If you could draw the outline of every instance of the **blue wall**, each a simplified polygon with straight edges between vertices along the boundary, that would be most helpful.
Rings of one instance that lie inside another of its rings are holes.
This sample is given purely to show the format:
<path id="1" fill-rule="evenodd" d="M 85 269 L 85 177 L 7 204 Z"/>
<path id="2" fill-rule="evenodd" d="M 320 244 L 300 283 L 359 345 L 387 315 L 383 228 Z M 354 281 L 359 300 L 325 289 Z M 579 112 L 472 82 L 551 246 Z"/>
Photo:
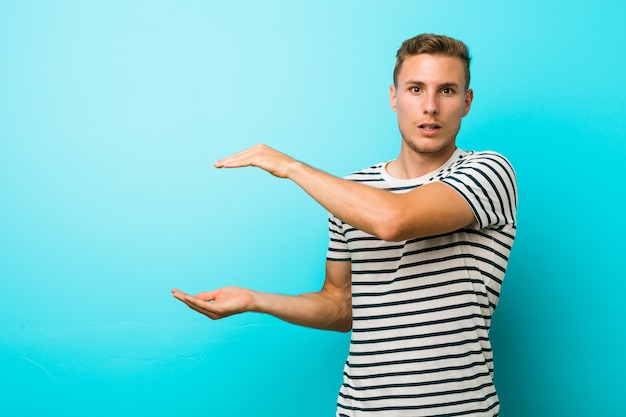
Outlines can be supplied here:
<path id="1" fill-rule="evenodd" d="M 338 176 L 398 154 L 399 135 L 387 99 L 395 51 L 402 40 L 421 32 L 443 33 L 466 40 L 473 52 L 474 105 L 458 140 L 462 148 L 499 150 L 516 166 L 520 186 L 519 231 L 492 331 L 503 417 L 623 415 L 626 332 L 623 259 L 626 204 L 623 198 L 626 151 L 625 3 L 616 1 L 575 2 L 505 2 L 419 1 L 214 2 L 204 1 L 0 1 L 0 416 L 163 416 L 190 411 L 219 416 L 332 416 L 349 335 L 298 328 L 263 315 L 249 314 L 214 323 L 192 312 L 169 296 L 171 286 L 194 292 L 230 283 L 291 294 L 320 288 L 327 238 L 325 212 L 294 185 L 252 169 L 219 172 L 210 166 L 214 160 L 257 142 L 265 142 Z"/>

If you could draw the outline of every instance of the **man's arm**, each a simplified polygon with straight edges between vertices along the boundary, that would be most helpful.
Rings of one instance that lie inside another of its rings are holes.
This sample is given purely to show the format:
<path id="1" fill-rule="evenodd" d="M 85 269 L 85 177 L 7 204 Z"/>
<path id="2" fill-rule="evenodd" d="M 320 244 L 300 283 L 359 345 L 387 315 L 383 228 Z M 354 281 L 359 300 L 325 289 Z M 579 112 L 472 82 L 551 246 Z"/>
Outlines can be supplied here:
<path id="1" fill-rule="evenodd" d="M 345 222 L 361 230 L 387 241 L 397 241 L 446 233 L 467 226 L 475 221 L 474 213 L 469 205 L 461 195 L 451 187 L 442 183 L 433 183 L 424 185 L 404 194 L 398 194 L 341 179 L 305 164 L 264 145 L 257 145 L 214 163 L 217 168 L 234 168 L 248 166 L 256 166 L 278 177 L 291 179 L 326 209 Z"/>
<path id="2" fill-rule="evenodd" d="M 245 312 L 256 312 L 269 314 L 291 323 L 308 327 L 345 332 L 351 330 L 351 262 L 326 261 L 326 277 L 323 287 L 319 292 L 290 296 L 260 292 L 238 287 L 226 287 L 212 291 L 199 293 L 193 296 L 176 289 L 172 290 L 174 297 L 185 303 L 194 310 L 214 320 Z"/>

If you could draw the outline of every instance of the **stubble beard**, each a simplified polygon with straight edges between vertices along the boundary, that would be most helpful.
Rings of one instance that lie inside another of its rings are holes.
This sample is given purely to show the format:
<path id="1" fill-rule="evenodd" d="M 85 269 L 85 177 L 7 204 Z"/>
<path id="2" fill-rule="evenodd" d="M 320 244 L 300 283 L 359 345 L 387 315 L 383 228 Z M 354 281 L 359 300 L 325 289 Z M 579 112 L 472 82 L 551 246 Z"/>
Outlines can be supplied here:
<path id="1" fill-rule="evenodd" d="M 447 150 L 451 147 L 456 147 L 455 143 L 457 135 L 460 129 L 460 123 L 452 133 L 444 138 L 440 139 L 436 138 L 428 139 L 430 141 L 437 141 L 437 143 L 432 146 L 422 146 L 417 142 L 420 140 L 412 140 L 410 135 L 405 132 L 401 127 L 400 132 L 403 141 L 409 149 L 417 154 L 432 155 L 440 153 Z"/>

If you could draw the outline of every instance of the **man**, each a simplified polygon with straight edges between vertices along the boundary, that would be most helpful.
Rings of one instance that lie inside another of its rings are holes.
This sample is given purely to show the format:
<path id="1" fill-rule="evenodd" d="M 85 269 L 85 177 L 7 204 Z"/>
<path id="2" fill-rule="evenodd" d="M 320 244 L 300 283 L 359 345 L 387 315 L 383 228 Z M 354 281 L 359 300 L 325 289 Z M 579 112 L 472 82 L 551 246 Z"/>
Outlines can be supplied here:
<path id="1" fill-rule="evenodd" d="M 261 144 L 214 163 L 217 168 L 258 167 L 278 177 L 294 181 L 329 211 L 330 237 L 324 286 L 318 293 L 289 296 L 264 293 L 236 287 L 228 287 L 191 296 L 175 289 L 172 294 L 190 307 L 214 320 L 245 311 L 264 312 L 295 324 L 339 331 L 352 331 L 350 351 L 344 370 L 344 382 L 338 397 L 337 416 L 496 416 L 500 407 L 493 382 L 493 358 L 488 333 L 515 234 L 517 191 L 514 171 L 506 159 L 495 152 L 469 152 L 457 149 L 455 141 L 463 118 L 468 114 L 474 96 L 469 84 L 469 50 L 462 42 L 443 36 L 424 34 L 405 41 L 399 49 L 390 94 L 391 107 L 397 114 L 402 141 L 398 158 L 389 162 L 379 163 L 340 180 Z"/>

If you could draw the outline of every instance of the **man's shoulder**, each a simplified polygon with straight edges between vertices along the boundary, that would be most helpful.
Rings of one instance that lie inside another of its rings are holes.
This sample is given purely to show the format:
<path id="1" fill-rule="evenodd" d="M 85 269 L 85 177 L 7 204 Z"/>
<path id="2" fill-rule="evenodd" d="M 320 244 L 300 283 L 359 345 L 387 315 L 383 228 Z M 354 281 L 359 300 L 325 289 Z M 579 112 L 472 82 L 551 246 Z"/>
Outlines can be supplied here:
<path id="1" fill-rule="evenodd" d="M 344 179 L 350 180 L 358 182 L 363 182 L 382 181 L 384 168 L 387 162 L 379 162 L 379 163 L 369 166 L 353 172 L 345 176 Z"/>
<path id="2" fill-rule="evenodd" d="M 459 168 L 466 167 L 472 167 L 486 166 L 499 167 L 510 172 L 514 173 L 513 167 L 509 159 L 499 152 L 490 150 L 483 151 L 465 151 L 461 154 L 459 159 L 452 165 Z"/>
<path id="3" fill-rule="evenodd" d="M 476 151 L 472 150 L 473 151 L 463 151 L 460 160 L 463 161 L 489 160 L 498 160 L 509 161 L 504 155 L 499 152 L 491 150 Z"/>

